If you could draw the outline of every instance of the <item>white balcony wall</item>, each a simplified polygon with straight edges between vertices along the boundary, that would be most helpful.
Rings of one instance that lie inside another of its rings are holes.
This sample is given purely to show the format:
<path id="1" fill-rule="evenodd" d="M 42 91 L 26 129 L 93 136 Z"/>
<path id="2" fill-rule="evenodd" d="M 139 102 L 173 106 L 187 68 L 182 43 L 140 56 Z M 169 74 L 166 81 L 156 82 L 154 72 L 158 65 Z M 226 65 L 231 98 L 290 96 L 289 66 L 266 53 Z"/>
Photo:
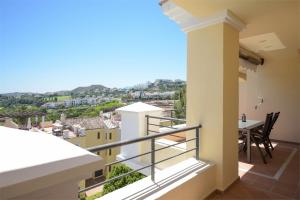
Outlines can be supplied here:
<path id="1" fill-rule="evenodd" d="M 49 134 L 38 132 L 32 132 L 15 129 L 0 127 L 1 140 L 3 141 L 0 146 L 0 155 L 1 159 L 0 170 L 0 199 L 19 199 L 78 199 L 79 181 L 85 179 L 92 177 L 92 173 L 96 170 L 104 166 L 104 161 L 98 156 L 68 142 L 58 137 Z"/>

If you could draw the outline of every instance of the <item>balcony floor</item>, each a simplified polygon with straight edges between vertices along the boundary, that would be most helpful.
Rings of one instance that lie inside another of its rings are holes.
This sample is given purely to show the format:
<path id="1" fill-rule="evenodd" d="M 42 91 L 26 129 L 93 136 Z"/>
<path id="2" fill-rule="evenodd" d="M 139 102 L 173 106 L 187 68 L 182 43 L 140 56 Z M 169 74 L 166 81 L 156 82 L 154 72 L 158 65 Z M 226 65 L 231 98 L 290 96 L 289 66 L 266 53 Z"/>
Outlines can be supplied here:
<path id="1" fill-rule="evenodd" d="M 274 159 L 267 158 L 268 165 L 263 164 L 261 159 L 256 150 L 255 147 L 252 147 L 252 166 L 244 162 L 246 156 L 244 152 L 240 152 L 239 172 L 240 180 L 235 183 L 223 193 L 215 193 L 207 199 L 300 199 L 300 153 L 299 155 L 300 145 L 291 144 L 282 142 L 274 143 L 275 147 L 274 151 L 272 153 Z"/>

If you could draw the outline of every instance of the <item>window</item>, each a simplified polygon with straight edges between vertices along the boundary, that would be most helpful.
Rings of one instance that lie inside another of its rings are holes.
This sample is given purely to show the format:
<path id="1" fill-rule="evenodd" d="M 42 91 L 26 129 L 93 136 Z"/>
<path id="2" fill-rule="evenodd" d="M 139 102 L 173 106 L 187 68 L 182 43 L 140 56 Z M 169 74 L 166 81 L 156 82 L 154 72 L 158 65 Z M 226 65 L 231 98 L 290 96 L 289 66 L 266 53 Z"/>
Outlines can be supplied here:
<path id="1" fill-rule="evenodd" d="M 110 156 L 112 152 L 110 148 L 109 151 L 109 156 Z"/>
<path id="2" fill-rule="evenodd" d="M 100 139 L 100 132 L 98 132 L 97 135 L 97 139 Z"/>
<path id="3" fill-rule="evenodd" d="M 94 173 L 95 178 L 99 177 L 103 175 L 103 170 L 102 169 L 100 170 L 95 171 L 95 175 Z"/>
<path id="4" fill-rule="evenodd" d="M 100 155 L 100 152 L 98 150 L 97 155 Z"/>
<path id="5" fill-rule="evenodd" d="M 110 141 L 112 138 L 112 133 L 110 131 L 109 136 Z"/>
<path id="6" fill-rule="evenodd" d="M 110 164 L 108 171 L 109 169 L 109 173 L 111 170 L 111 166 Z"/>

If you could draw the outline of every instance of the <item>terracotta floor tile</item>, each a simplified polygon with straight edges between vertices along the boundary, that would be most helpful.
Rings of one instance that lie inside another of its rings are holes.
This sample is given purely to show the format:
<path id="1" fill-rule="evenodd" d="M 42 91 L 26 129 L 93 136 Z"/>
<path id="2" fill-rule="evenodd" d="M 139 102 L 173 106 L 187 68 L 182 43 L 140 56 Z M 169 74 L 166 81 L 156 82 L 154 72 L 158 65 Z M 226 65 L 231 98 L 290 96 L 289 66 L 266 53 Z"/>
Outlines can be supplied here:
<path id="1" fill-rule="evenodd" d="M 273 193 L 275 193 L 283 195 L 288 197 L 292 197 L 295 196 L 295 192 L 298 190 L 298 186 L 297 184 L 293 184 L 289 183 L 290 184 L 284 183 L 285 184 L 277 182 L 274 186 L 272 190 Z"/>
<path id="2" fill-rule="evenodd" d="M 245 173 L 244 175 L 240 177 L 240 179 L 241 181 L 249 184 L 253 184 L 255 180 L 256 177 L 257 176 L 250 173 Z"/>
<path id="3" fill-rule="evenodd" d="M 276 184 L 277 182 L 276 180 L 262 177 L 260 176 L 256 176 L 256 177 L 253 183 L 253 186 L 266 191 L 271 191 Z"/>
<path id="4" fill-rule="evenodd" d="M 300 189 L 299 187 L 297 191 L 295 191 L 293 198 L 298 199 L 300 199 Z"/>
<path id="5" fill-rule="evenodd" d="M 283 146 L 279 143 L 275 148 L 275 150 L 271 153 L 273 154 L 273 158 L 266 157 L 267 161 L 268 164 L 264 164 L 261 158 L 259 153 L 255 147 L 251 147 L 252 155 L 252 162 L 253 163 L 249 164 L 246 162 L 246 154 L 243 152 L 239 154 L 239 164 L 240 168 L 250 170 L 251 172 L 262 173 L 269 176 L 274 176 L 291 153 L 293 152 L 294 148 L 289 147 L 287 146 Z"/>
<path id="6" fill-rule="evenodd" d="M 220 193 L 212 196 L 208 199 L 228 199 L 230 200 L 239 199 L 295 199 L 300 200 L 300 155 L 299 153 L 300 149 L 300 145 L 296 145 L 287 143 L 283 143 L 279 142 L 272 153 L 273 155 L 273 159 L 267 158 L 268 163 L 267 165 L 263 164 L 259 154 L 257 154 L 256 149 L 252 149 L 253 155 L 253 162 L 249 164 L 245 162 L 245 155 L 246 154 L 242 153 L 238 156 L 240 160 L 239 165 L 240 170 L 239 171 L 240 180 L 233 185 L 227 190 L 223 193 Z M 279 180 L 267 178 L 259 174 L 262 174 L 272 177 L 275 175 L 289 156 L 294 150 L 294 148 L 298 150 L 283 172 Z M 250 170 L 251 173 L 248 172 L 244 170 Z M 257 172 L 258 174 L 252 174 Z"/>

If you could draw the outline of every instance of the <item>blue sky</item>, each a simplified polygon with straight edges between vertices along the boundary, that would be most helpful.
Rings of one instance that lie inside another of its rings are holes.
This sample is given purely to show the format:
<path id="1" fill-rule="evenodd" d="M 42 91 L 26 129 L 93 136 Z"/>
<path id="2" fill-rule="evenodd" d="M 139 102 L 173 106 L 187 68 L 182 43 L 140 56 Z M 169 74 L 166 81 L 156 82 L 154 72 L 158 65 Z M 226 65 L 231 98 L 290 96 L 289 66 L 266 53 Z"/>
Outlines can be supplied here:
<path id="1" fill-rule="evenodd" d="M 186 74 L 186 36 L 173 21 L 164 16 L 158 4 L 158 0 L 0 0 L 0 93 L 13 92 L 42 92 L 72 89 L 78 86 L 85 86 L 93 84 L 102 84 L 109 87 L 125 87 L 148 81 L 152 81 L 158 78 L 179 79 L 185 80 Z"/>

